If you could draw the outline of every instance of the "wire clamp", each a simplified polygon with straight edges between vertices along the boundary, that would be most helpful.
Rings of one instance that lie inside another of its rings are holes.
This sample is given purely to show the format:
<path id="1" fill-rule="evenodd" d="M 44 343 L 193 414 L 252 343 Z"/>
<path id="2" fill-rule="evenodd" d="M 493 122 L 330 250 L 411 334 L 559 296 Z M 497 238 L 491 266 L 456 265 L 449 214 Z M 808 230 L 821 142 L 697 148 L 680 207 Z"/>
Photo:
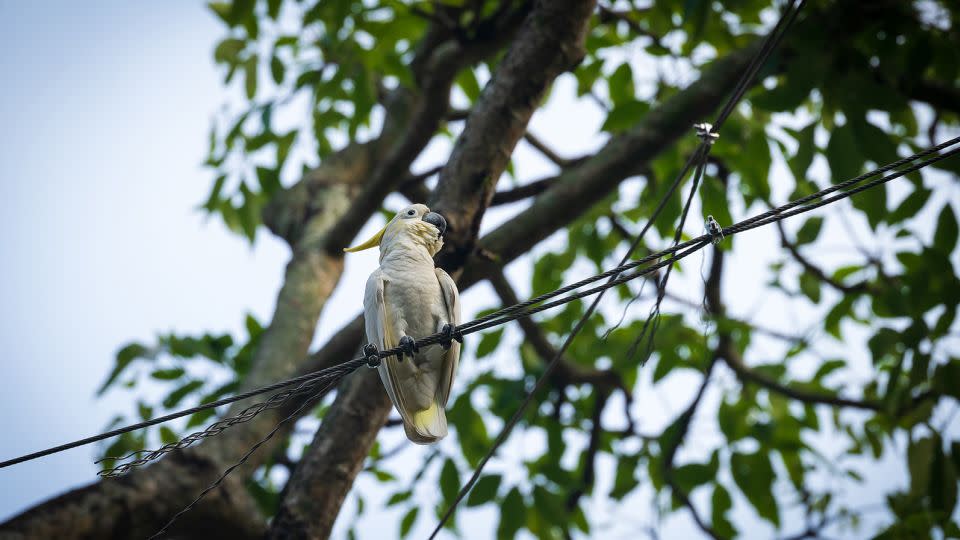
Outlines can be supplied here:
<path id="1" fill-rule="evenodd" d="M 458 343 L 462 344 L 464 340 L 462 333 L 459 328 L 447 322 L 440 331 L 441 336 L 439 342 L 443 349 L 448 351 L 452 344 L 455 339 Z"/>
<path id="2" fill-rule="evenodd" d="M 706 144 L 713 145 L 719 137 L 719 134 L 713 131 L 713 126 L 709 123 L 704 122 L 702 123 L 694 124 L 694 128 L 698 137 Z"/>
<path id="3" fill-rule="evenodd" d="M 366 363 L 369 368 L 375 368 L 379 367 L 381 363 L 381 359 L 377 348 L 373 343 L 369 343 L 363 347 L 362 351 L 364 356 L 366 360 Z"/>
<path id="4" fill-rule="evenodd" d="M 722 228 L 712 215 L 708 215 L 706 221 L 705 228 L 708 234 L 710 235 L 712 244 L 717 245 L 724 239 L 723 229 Z"/>

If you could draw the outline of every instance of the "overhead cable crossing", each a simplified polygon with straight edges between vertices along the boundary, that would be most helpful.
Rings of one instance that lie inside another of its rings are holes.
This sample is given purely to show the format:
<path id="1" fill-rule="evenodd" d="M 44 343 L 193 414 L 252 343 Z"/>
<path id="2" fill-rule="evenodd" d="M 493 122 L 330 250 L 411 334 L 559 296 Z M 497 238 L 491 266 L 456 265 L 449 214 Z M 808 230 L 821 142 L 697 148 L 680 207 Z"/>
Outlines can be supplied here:
<path id="1" fill-rule="evenodd" d="M 713 235 L 708 233 L 557 289 L 459 325 L 454 331 L 464 336 L 534 314 L 607 289 L 649 274 L 696 251 L 711 243 Z M 785 204 L 724 228 L 717 233 L 728 237 L 825 206 L 916 171 L 960 153 L 960 147 L 952 148 L 960 143 L 960 136 L 854 178 Z M 338 381 L 358 368 L 372 362 L 366 356 L 358 356 L 338 365 L 254 389 L 209 403 L 203 404 L 176 412 L 0 462 L 0 469 L 183 417 L 205 410 L 225 405 L 281 389 L 316 381 Z M 604 279 L 622 274 L 664 257 L 668 259 L 619 277 L 614 281 L 570 295 L 549 303 L 544 302 Z M 416 346 L 423 347 L 444 343 L 451 336 L 439 332 L 416 340 Z M 376 351 L 374 356 L 379 359 L 402 355 L 402 350 L 398 347 Z M 277 399 L 307 392 L 317 387 L 303 387 L 303 392 L 291 391 L 274 394 Z M 864 180 L 878 176 L 912 162 L 917 162 L 912 165 L 858 186 Z"/>

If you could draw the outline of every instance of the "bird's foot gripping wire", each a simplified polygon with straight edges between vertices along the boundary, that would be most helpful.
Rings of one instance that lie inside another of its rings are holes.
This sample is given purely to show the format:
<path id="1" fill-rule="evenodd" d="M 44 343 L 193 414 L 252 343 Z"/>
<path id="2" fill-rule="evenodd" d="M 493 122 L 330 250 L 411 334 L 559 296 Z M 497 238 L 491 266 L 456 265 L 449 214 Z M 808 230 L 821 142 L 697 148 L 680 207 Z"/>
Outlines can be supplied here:
<path id="1" fill-rule="evenodd" d="M 440 343 L 444 350 L 448 350 L 452 345 L 452 341 L 455 340 L 459 343 L 463 344 L 463 336 L 460 330 L 452 324 L 448 323 L 441 328 L 440 332 L 442 336 L 440 339 Z"/>
<path id="2" fill-rule="evenodd" d="M 409 336 L 404 336 L 398 341 L 398 346 L 402 352 L 397 356 L 401 361 L 405 355 L 413 358 L 416 353 L 419 352 L 419 348 L 413 338 Z"/>
<path id="3" fill-rule="evenodd" d="M 712 215 L 708 215 L 706 221 L 705 227 L 707 232 L 711 237 L 712 244 L 717 245 L 724 239 L 723 230 L 722 228 Z"/>
<path id="4" fill-rule="evenodd" d="M 374 344 L 371 343 L 364 346 L 362 350 L 366 363 L 369 368 L 377 368 L 381 364 L 381 360 L 378 349 Z"/>

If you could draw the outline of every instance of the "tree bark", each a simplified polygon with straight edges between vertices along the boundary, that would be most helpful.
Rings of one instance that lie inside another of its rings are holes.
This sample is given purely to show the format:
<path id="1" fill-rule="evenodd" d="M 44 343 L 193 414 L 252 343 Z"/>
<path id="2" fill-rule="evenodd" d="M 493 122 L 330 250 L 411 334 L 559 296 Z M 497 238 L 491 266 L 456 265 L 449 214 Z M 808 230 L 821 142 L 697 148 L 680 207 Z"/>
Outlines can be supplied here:
<path id="1" fill-rule="evenodd" d="M 262 337 L 244 388 L 261 386 L 293 375 L 307 354 L 322 309 L 339 280 L 343 267 L 342 252 L 323 247 L 349 242 L 360 227 L 344 228 L 340 221 L 365 223 L 381 199 L 358 202 L 359 198 L 371 196 L 369 186 L 363 182 L 372 174 L 378 192 L 388 193 L 403 176 L 391 174 L 396 170 L 406 171 L 423 148 L 444 119 L 452 81 L 461 68 L 498 50 L 513 33 L 525 8 L 507 13 L 474 41 L 463 43 L 441 30 L 428 30 L 421 48 L 420 93 L 399 88 L 386 99 L 386 117 L 380 137 L 369 143 L 351 143 L 282 194 L 269 206 L 263 219 L 270 229 L 290 243 L 293 251 L 270 325 Z M 226 431 L 182 453 L 182 458 L 168 458 L 118 480 L 96 482 L 55 498 L 0 524 L 0 534 L 23 538 L 97 538 L 150 536 L 278 423 L 285 409 L 266 410 L 248 423 Z M 210 495 L 172 529 L 170 534 L 204 538 L 211 527 L 221 531 L 238 529 L 232 536 L 242 538 L 259 536 L 266 526 L 239 478 L 244 478 L 271 454 L 271 445 L 264 445 L 234 477 Z M 92 520 L 88 509 L 111 505 L 125 510 L 121 513 L 105 513 Z M 235 403 L 226 414 L 234 414 L 251 402 Z M 382 154 L 389 156 L 378 168 L 373 165 Z M 124 516 L 137 516 L 135 523 Z M 206 516 L 199 522 L 191 516 Z"/>
<path id="2" fill-rule="evenodd" d="M 293 245 L 294 251 L 272 322 L 257 353 L 253 372 L 245 384 L 251 387 L 344 360 L 362 341 L 362 322 L 356 319 L 327 346 L 309 358 L 306 354 L 318 317 L 342 270 L 342 260 L 331 249 L 347 235 L 331 240 L 331 230 L 348 213 L 351 217 L 362 181 L 374 172 L 373 161 L 387 151 L 373 143 L 352 144 L 279 196 L 264 216 L 268 227 Z M 186 505 L 226 467 L 274 426 L 283 412 L 268 411 L 248 424 L 235 427 L 199 446 L 173 454 L 150 467 L 136 471 L 123 478 L 93 483 L 41 504 L 0 525 L 0 535 L 21 538 L 119 538 L 148 536 Z M 521 255 L 547 236 L 575 220 L 622 181 L 646 165 L 719 105 L 753 52 L 755 45 L 714 62 L 696 83 L 674 95 L 650 113 L 631 132 L 612 138 L 601 151 L 559 174 L 527 210 L 476 242 L 478 248 L 494 254 L 503 266 Z M 483 114 L 496 115 L 488 118 L 476 112 L 467 124 L 502 131 L 509 147 L 500 146 L 496 137 L 474 141 L 462 137 L 448 167 L 432 204 L 452 217 L 451 251 L 443 255 L 449 268 L 467 260 L 458 282 L 462 291 L 485 277 L 483 259 L 472 246 L 478 224 L 493 195 L 493 185 L 515 144 L 540 98 L 525 90 L 521 98 L 488 90 L 478 107 L 498 96 L 502 103 L 489 102 Z M 242 484 L 242 470 L 185 517 L 173 532 L 184 537 L 205 537 L 211 527 L 237 538 L 260 536 L 265 526 Z M 382 422 L 377 425 L 378 411 L 389 412 L 389 405 L 371 399 L 370 419 L 365 432 L 323 432 L 332 447 L 359 436 L 365 442 L 358 455 L 341 458 L 348 474 L 366 454 Z M 392 131 L 391 125 L 404 125 L 398 108 L 397 124 L 387 124 L 378 142 L 394 144 L 402 138 L 402 130 Z M 578 55 L 558 50 L 554 68 L 567 69 Z M 335 489 L 349 490 L 355 471 L 325 493 L 333 500 Z M 252 457 L 247 473 L 270 454 L 269 447 Z M 501 115 L 515 105 L 530 109 L 513 119 Z M 410 104 L 400 92 L 391 99 Z M 464 200 L 457 200 L 453 194 L 466 189 Z M 489 43 L 482 48 L 488 54 L 497 48 Z M 375 385 L 380 399 L 386 399 L 381 388 Z M 504 32 L 498 39 L 502 42 L 512 33 Z M 456 185 L 461 180 L 473 190 Z M 495 166 L 484 167 L 485 158 Z"/>

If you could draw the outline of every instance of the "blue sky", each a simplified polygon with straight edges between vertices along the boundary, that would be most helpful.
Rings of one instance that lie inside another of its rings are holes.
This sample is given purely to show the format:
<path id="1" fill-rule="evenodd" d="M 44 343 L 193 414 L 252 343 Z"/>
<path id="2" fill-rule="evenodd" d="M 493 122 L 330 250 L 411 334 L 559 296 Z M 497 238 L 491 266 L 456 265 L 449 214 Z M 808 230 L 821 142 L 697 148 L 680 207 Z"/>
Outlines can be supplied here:
<path id="1" fill-rule="evenodd" d="M 200 2 L 115 2 L 0 2 L 0 72 L 5 82 L 0 107 L 0 260 L 4 269 L 0 287 L 0 377 L 5 383 L 0 399 L 0 455 L 12 456 L 100 431 L 117 411 L 129 410 L 129 396 L 117 392 L 97 401 L 94 395 L 120 345 L 132 339 L 150 340 L 158 331 L 188 330 L 240 330 L 246 310 L 268 319 L 287 253 L 284 246 L 263 234 L 255 249 L 194 209 L 209 189 L 210 173 L 201 168 L 210 118 L 224 99 L 220 77 L 212 63 L 212 49 L 222 29 Z M 94 480 L 92 445 L 0 471 L 0 520 L 59 491 Z"/>
<path id="2" fill-rule="evenodd" d="M 199 1 L 19 2 L 0 0 L 0 70 L 5 82 L 0 109 L 0 261 L 4 278 L 0 280 L 0 381 L 0 458 L 10 457 L 96 433 L 118 412 L 131 410 L 131 394 L 114 391 L 97 400 L 94 393 L 111 366 L 116 349 L 130 340 L 150 341 L 159 331 L 229 331 L 242 335 L 243 313 L 252 312 L 263 322 L 269 319 L 289 250 L 270 235 L 261 232 L 254 247 L 195 210 L 208 191 L 213 174 L 202 167 L 211 117 L 228 98 L 211 54 L 223 28 Z M 96 480 L 92 445 L 0 471 L 0 521 L 54 494 Z M 780 298 L 764 293 L 765 269 L 779 242 L 769 230 L 751 233 L 750 247 L 733 253 L 727 283 L 733 313 L 762 317 L 768 325 L 793 331 L 800 321 L 816 322 L 817 311 L 784 309 Z M 601 142 L 593 135 L 602 119 L 589 104 L 574 103 L 570 80 L 556 84 L 550 107 L 534 116 L 532 132 L 545 136 L 563 155 L 577 155 Z M 330 304 L 348 308 L 325 311 L 316 341 L 321 341 L 358 312 L 363 281 L 377 260 L 375 252 L 348 257 L 348 270 Z M 673 388 L 642 404 L 641 428 L 656 430 L 688 401 L 694 379 L 680 376 Z M 637 523 L 650 524 L 654 516 L 638 516 L 628 508 L 650 509 L 649 495 L 639 495 L 619 509 L 601 501 L 587 504 L 604 521 L 626 517 L 626 527 L 611 525 L 609 537 L 629 538 Z M 543 448 L 536 435 L 517 434 L 490 466 L 521 482 L 520 457 Z M 871 470 L 881 474 L 849 495 L 880 499 L 878 493 L 905 480 L 903 469 L 889 458 Z M 534 179 L 550 172 L 551 165 L 523 144 L 516 151 L 519 176 Z M 481 286 L 465 296 L 465 317 L 495 303 L 488 287 Z M 700 259 L 692 256 L 688 271 L 672 281 L 678 291 L 697 291 Z M 394 533 L 401 514 L 395 509 L 383 514 L 383 523 L 367 521 L 360 531 Z M 442 162 L 450 144 L 433 143 L 417 168 Z M 664 520 L 674 537 L 692 533 L 685 513 Z M 527 294 L 528 260 L 509 268 L 521 295 Z M 503 372 L 518 372 L 516 355 L 502 352 L 492 360 Z M 491 509 L 460 517 L 486 531 L 490 525 Z M 485 229 L 516 211 L 517 206 L 491 211 Z M 424 455 L 413 447 L 399 456 L 400 468 Z M 741 500 L 736 511 L 741 524 L 755 519 Z M 428 499 L 435 496 L 429 478 L 417 493 Z M 403 435 L 386 433 L 384 446 L 391 449 Z M 698 455 L 696 440 L 680 457 Z M 361 476 L 360 486 L 369 492 L 376 485 Z M 504 342 L 517 344 L 519 336 L 511 329 Z M 421 518 L 417 531 L 427 532 L 432 524 Z M 777 189 L 774 194 L 782 201 L 789 190 Z M 942 197 L 958 203 L 954 189 Z M 593 273 L 585 266 L 568 275 Z M 863 223 L 853 223 L 864 238 Z M 854 368 L 855 381 L 865 375 Z M 620 314 L 614 302 L 608 312 Z"/>

